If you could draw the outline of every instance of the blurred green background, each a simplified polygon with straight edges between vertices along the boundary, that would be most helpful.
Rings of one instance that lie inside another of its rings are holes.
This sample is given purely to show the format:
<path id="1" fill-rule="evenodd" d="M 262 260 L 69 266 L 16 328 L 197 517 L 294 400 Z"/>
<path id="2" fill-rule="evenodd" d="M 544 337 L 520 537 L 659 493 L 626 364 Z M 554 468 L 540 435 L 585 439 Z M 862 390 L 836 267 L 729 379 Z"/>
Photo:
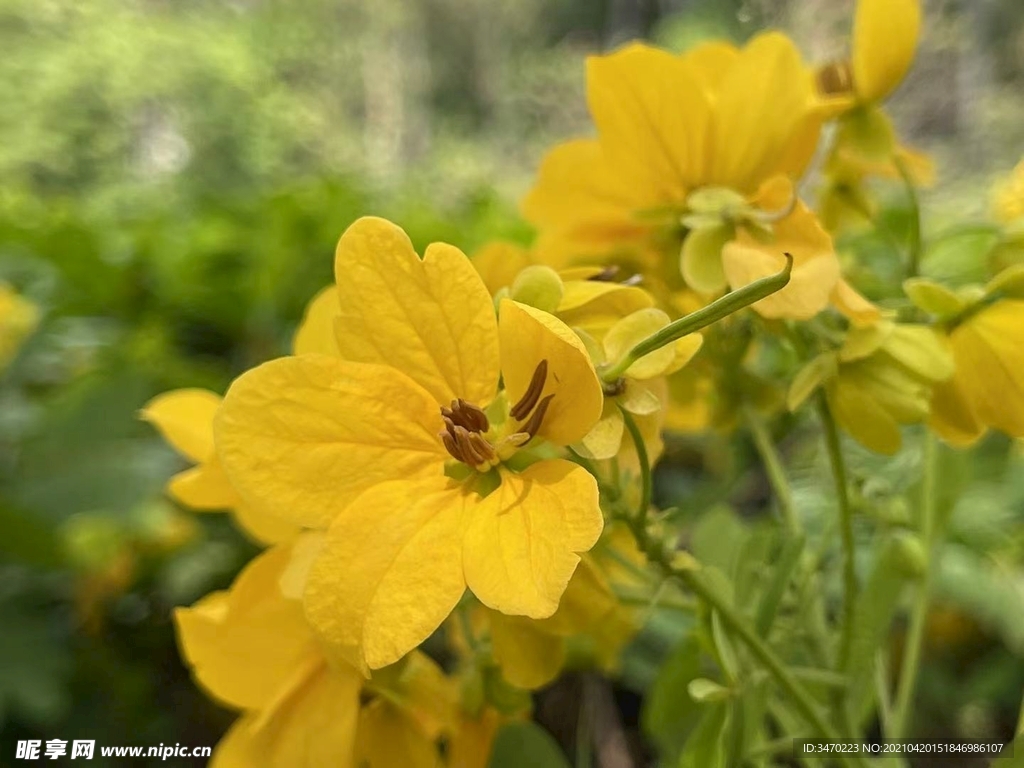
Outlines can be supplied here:
<path id="1" fill-rule="evenodd" d="M 833 0 L 416 0 L 303 0 L 0 0 L 0 276 L 41 307 L 41 325 L 0 379 L 0 765 L 16 764 L 14 742 L 26 738 L 96 739 L 99 744 L 214 744 L 232 717 L 197 692 L 178 658 L 169 611 L 227 583 L 255 550 L 221 516 L 184 513 L 162 497 L 162 484 L 182 463 L 135 414 L 150 397 L 173 387 L 200 386 L 222 391 L 235 373 L 286 350 L 305 302 L 331 278 L 331 253 L 340 231 L 361 214 L 384 215 L 406 227 L 417 246 L 441 239 L 471 251 L 489 238 L 529 239 L 515 207 L 547 145 L 587 129 L 582 56 L 642 36 L 679 50 L 711 35 L 741 41 L 768 25 L 789 30 L 812 60 L 842 56 L 853 3 Z M 939 164 L 939 185 L 924 196 L 930 224 L 985 215 L 990 185 L 1024 154 L 1024 5 L 1017 0 L 927 1 L 927 34 L 915 68 L 891 106 L 909 141 L 933 153 Z M 1000 459 L 970 470 L 970 491 L 983 501 L 970 507 L 959 559 L 941 584 L 950 641 L 928 656 L 923 717 L 979 737 L 1002 730 L 1018 703 L 1024 642 L 1024 585 L 1020 576 L 1022 483 L 1009 484 L 1005 444 L 993 452 Z M 632 649 L 621 699 L 625 719 L 636 726 L 627 688 L 648 684 L 679 629 L 653 624 Z M 686 472 L 687 446 L 674 454 L 685 488 L 750 489 L 750 452 Z M 812 502 L 820 477 L 808 458 L 803 491 Z M 1016 568 L 990 558 L 993 537 Z M 865 476 L 901 469 L 865 464 Z M 988 540 L 976 542 L 979 508 Z M 702 443 L 701 452 L 739 449 Z"/>

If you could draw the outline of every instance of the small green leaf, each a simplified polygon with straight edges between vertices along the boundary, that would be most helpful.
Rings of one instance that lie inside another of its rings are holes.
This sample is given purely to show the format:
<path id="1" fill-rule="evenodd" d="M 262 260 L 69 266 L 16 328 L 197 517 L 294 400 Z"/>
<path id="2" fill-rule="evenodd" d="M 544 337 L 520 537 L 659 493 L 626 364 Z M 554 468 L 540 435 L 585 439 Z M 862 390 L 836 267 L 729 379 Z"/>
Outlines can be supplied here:
<path id="1" fill-rule="evenodd" d="M 924 278 L 914 277 L 903 282 L 904 291 L 913 304 L 923 311 L 940 319 L 945 319 L 961 312 L 965 307 L 965 303 L 955 292 L 944 286 L 931 280 Z"/>
<path id="2" fill-rule="evenodd" d="M 723 739 L 729 712 L 728 704 L 716 703 L 707 708 L 699 723 L 687 740 L 678 763 L 679 768 L 725 768 L 725 751 L 723 747 Z"/>
<path id="3" fill-rule="evenodd" d="M 705 678 L 694 678 L 687 686 L 687 692 L 694 701 L 701 703 L 712 703 L 728 700 L 733 694 L 732 690 L 712 680 Z"/>
<path id="4" fill-rule="evenodd" d="M 661 667 L 646 697 L 641 717 L 642 728 L 655 745 L 662 758 L 668 762 L 680 753 L 690 732 L 697 724 L 701 708 L 687 693 L 688 684 L 702 674 L 700 645 L 695 635 L 690 634 L 680 643 Z"/>
<path id="5" fill-rule="evenodd" d="M 555 739 L 545 730 L 533 722 L 515 722 L 504 725 L 496 736 L 488 764 L 489 768 L 522 768 L 527 765 L 533 768 L 570 768 L 570 764 Z"/>

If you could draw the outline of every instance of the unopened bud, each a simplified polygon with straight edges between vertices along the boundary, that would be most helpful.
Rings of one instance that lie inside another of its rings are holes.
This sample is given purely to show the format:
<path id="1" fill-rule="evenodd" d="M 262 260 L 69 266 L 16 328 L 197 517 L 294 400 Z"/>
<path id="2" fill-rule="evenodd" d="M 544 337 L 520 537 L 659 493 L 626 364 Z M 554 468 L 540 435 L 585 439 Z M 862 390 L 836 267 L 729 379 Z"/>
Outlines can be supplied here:
<path id="1" fill-rule="evenodd" d="M 547 312 L 552 312 L 556 311 L 562 299 L 564 288 L 562 281 L 557 272 L 549 267 L 541 265 L 528 266 L 521 271 L 515 279 L 511 287 L 510 298 L 516 301 Z"/>

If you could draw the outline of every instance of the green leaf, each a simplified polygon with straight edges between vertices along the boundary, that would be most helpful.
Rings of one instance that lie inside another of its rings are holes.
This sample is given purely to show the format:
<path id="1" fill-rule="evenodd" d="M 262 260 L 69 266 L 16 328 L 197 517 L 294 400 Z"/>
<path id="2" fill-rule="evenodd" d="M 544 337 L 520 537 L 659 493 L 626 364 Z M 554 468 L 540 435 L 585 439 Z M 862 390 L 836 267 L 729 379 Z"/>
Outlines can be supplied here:
<path id="1" fill-rule="evenodd" d="M 705 708 L 702 718 L 686 742 L 678 763 L 679 768 L 725 768 L 725 751 L 723 747 L 723 739 L 729 712 L 728 704 L 718 703 Z"/>
<path id="2" fill-rule="evenodd" d="M 533 768 L 570 768 L 570 764 L 555 739 L 545 730 L 533 722 L 513 722 L 502 727 L 496 736 L 488 764 L 489 768 L 522 768 L 527 765 Z"/>
<path id="3" fill-rule="evenodd" d="M 900 545 L 894 537 L 890 537 L 881 546 L 868 580 L 857 601 L 853 633 L 851 640 L 849 665 L 850 675 L 850 699 L 853 712 L 866 716 L 872 699 L 874 677 L 873 673 L 877 649 L 888 635 L 890 625 L 898 607 L 906 579 L 904 563 Z"/>
<path id="4" fill-rule="evenodd" d="M 689 695 L 687 691 L 689 684 L 703 673 L 699 640 L 692 633 L 678 646 L 660 669 L 646 697 L 641 716 L 641 726 L 657 748 L 659 755 L 668 762 L 681 753 L 689 733 L 697 724 L 702 709 Z"/>
<path id="5" fill-rule="evenodd" d="M 755 620 L 755 626 L 758 633 L 763 639 L 769 635 L 779 605 L 803 551 L 805 540 L 804 534 L 798 534 L 784 542 L 775 565 L 771 580 L 764 592 L 759 603 Z"/>

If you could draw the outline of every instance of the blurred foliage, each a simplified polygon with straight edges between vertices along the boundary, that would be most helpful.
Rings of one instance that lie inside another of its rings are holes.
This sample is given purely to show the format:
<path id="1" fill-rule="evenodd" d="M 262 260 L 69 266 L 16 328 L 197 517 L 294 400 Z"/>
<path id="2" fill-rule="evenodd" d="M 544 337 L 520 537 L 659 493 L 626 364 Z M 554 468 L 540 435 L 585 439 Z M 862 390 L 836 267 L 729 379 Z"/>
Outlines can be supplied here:
<path id="1" fill-rule="evenodd" d="M 532 171 L 541 146 L 579 130 L 584 113 L 579 52 L 640 35 L 680 50 L 709 35 L 741 38 L 767 22 L 806 23 L 816 4 L 757 2 L 603 2 L 526 0 L 500 7 L 482 0 L 260 2 L 0 0 L 0 276 L 41 307 L 42 322 L 0 381 L 0 765 L 8 764 L 17 738 L 86 738 L 109 744 L 215 743 L 231 718 L 194 689 L 178 657 L 170 610 L 226 584 L 255 550 L 219 515 L 191 516 L 162 500 L 162 483 L 182 463 L 135 413 L 155 393 L 188 385 L 221 391 L 237 372 L 286 351 L 306 300 L 331 279 L 331 255 L 339 233 L 357 216 L 372 212 L 402 223 L 418 247 L 439 239 L 471 251 L 487 238 L 527 239 L 510 198 Z M 953 508 L 925 674 L 921 725 L 981 738 L 1014 712 L 1024 676 L 1024 584 L 1021 579 L 1024 484 L 1020 455 L 992 439 L 981 460 L 943 475 L 965 489 Z M 658 472 L 666 496 L 694 500 L 680 515 L 690 521 L 693 551 L 731 577 L 745 600 L 764 608 L 766 632 L 801 632 L 800 596 L 758 579 L 763 563 L 787 556 L 756 520 L 767 508 L 749 446 L 735 437 L 700 449 L 676 444 Z M 648 738 L 683 764 L 723 709 L 685 695 L 694 679 L 728 676 L 728 653 L 709 618 L 657 607 L 624 661 L 626 685 L 649 692 L 641 719 Z M 965 124 L 960 140 L 978 125 L 1009 126 L 998 147 L 1021 135 L 1019 99 L 1008 116 L 1003 94 L 1024 76 L 1024 4 L 1003 0 L 978 5 L 978 26 L 993 81 L 973 102 L 989 116 Z M 956 156 L 958 139 L 933 103 L 901 117 L 968 175 L 945 208 L 978 204 L 979 175 L 993 171 L 973 151 Z M 814 445 L 793 444 L 797 491 L 816 550 L 829 509 L 827 470 Z M 971 280 L 969 252 L 989 252 L 992 233 L 969 227 L 937 238 L 925 266 L 932 276 Z M 850 447 L 856 479 L 873 510 L 913 472 Z M 881 280 L 897 279 L 890 243 L 875 234 L 845 241 Z M 563 765 L 545 733 L 525 724 L 521 733 L 501 736 L 531 744 L 538 765 Z M 861 565 L 880 596 L 906 576 L 879 558 Z M 865 598 L 865 631 L 877 630 L 900 606 Z M 901 239 L 907 214 L 896 200 L 883 214 L 885 230 Z M 696 669 L 693 643 L 713 649 L 721 669 Z M 702 510 L 699 501 L 731 488 L 734 508 Z M 944 28 L 933 43 L 933 62 L 952 45 Z M 950 14 L 963 3 L 935 3 Z"/>

